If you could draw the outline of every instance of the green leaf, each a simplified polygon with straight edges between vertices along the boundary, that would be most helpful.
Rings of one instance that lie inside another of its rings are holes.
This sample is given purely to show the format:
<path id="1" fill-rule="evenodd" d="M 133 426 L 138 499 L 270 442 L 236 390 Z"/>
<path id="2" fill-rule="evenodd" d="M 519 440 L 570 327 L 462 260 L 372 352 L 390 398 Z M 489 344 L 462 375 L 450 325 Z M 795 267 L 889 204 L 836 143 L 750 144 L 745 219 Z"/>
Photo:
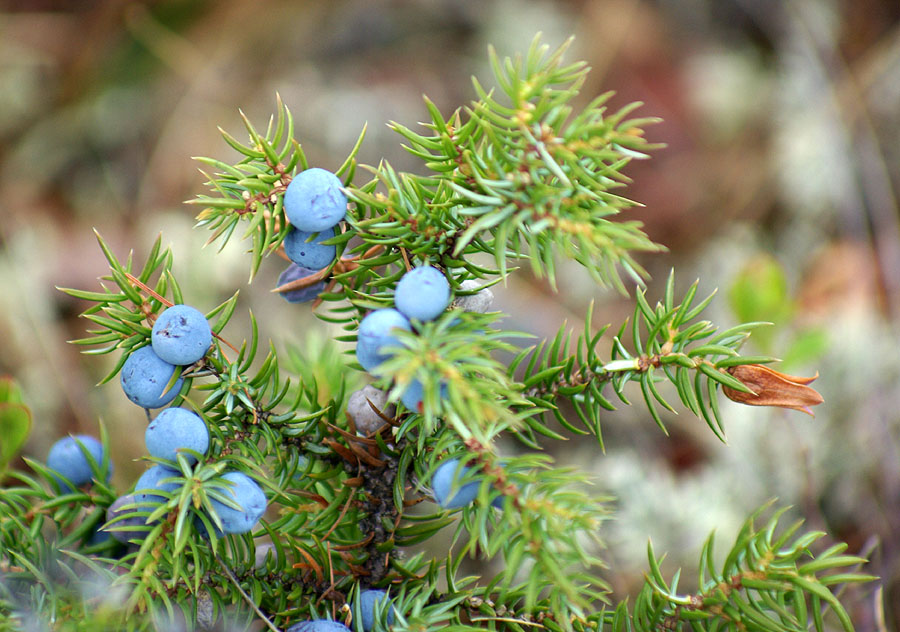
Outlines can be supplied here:
<path id="1" fill-rule="evenodd" d="M 820 359 L 827 351 L 830 345 L 829 334 L 825 329 L 816 327 L 806 330 L 797 334 L 782 355 L 783 368 L 789 373 L 793 367 L 802 367 L 807 366 Z"/>
<path id="2" fill-rule="evenodd" d="M 32 414 L 28 407 L 20 403 L 12 403 L 8 400 L 0 403 L 0 473 L 4 472 L 10 462 L 18 453 L 27 439 L 32 425 Z M 0 384 L 7 381 L 3 380 Z"/>
<path id="3" fill-rule="evenodd" d="M 760 254 L 749 260 L 735 278 L 728 292 L 729 303 L 736 317 L 742 321 L 760 321 L 783 322 L 789 321 L 793 307 L 789 296 L 787 279 L 783 268 L 780 263 L 768 254 Z M 764 351 L 770 351 L 774 329 L 763 332 L 757 332 L 756 340 Z"/>
<path id="4" fill-rule="evenodd" d="M 20 385 L 18 383 L 15 379 L 9 376 L 0 376 L 0 403 L 23 403 L 24 400 Z"/>

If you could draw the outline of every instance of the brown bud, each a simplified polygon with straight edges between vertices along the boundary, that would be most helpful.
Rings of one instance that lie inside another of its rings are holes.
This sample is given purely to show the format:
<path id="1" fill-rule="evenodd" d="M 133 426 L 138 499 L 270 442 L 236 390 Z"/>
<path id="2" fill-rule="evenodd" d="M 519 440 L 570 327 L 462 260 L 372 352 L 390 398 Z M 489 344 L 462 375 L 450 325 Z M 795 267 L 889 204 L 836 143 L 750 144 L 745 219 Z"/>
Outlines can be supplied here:
<path id="1" fill-rule="evenodd" d="M 749 364 L 728 368 L 727 372 L 740 381 L 752 391 L 752 393 L 742 392 L 723 385 L 723 393 L 733 401 L 744 404 L 758 406 L 774 406 L 801 411 L 814 416 L 810 407 L 822 403 L 824 398 L 815 390 L 807 385 L 818 377 L 818 373 L 812 377 L 800 377 L 788 375 L 759 364 Z"/>

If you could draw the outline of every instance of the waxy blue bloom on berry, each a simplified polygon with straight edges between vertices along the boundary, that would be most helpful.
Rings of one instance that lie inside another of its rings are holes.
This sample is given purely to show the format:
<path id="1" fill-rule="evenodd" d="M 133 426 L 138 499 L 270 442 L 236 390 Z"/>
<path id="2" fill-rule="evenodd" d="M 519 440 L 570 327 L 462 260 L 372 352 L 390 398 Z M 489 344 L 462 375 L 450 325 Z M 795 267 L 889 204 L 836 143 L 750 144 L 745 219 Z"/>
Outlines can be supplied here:
<path id="1" fill-rule="evenodd" d="M 132 517 L 117 519 L 122 516 L 136 512 L 148 512 L 155 508 L 148 505 L 133 506 L 126 509 L 123 507 L 140 502 L 134 494 L 126 494 L 118 498 L 106 509 L 106 525 L 102 530 L 110 535 L 118 541 L 124 543 L 128 543 L 130 539 L 143 539 L 149 531 L 151 527 L 147 525 L 146 519 L 148 514 L 131 516 Z M 119 527 L 142 527 L 138 529 L 121 530 L 113 530 Z"/>
<path id="2" fill-rule="evenodd" d="M 184 408 L 176 407 L 163 410 L 148 426 L 145 432 L 145 443 L 150 456 L 176 461 L 178 452 L 184 449 L 190 449 L 201 454 L 205 453 L 209 445 L 209 431 L 203 420 L 196 413 Z M 196 457 L 189 453 L 184 453 L 189 463 L 196 463 Z"/>
<path id="3" fill-rule="evenodd" d="M 329 265 L 336 258 L 336 245 L 324 245 L 320 242 L 334 238 L 334 228 L 329 228 L 321 231 L 311 241 L 310 239 L 315 233 L 304 231 L 294 228 L 289 231 L 285 237 L 283 243 L 285 253 L 290 260 L 300 266 L 314 270 L 319 270 Z"/>
<path id="4" fill-rule="evenodd" d="M 341 190 L 343 185 L 338 177 L 325 169 L 314 167 L 301 172 L 292 179 L 284 194 L 284 211 L 290 223 L 297 229 L 309 232 L 319 232 L 333 227 L 343 219 L 347 210 L 347 198 Z"/>
<path id="5" fill-rule="evenodd" d="M 80 448 L 79 443 L 88 451 L 98 466 L 102 466 L 104 459 L 102 443 L 92 436 L 79 434 L 61 439 L 54 443 L 49 452 L 47 459 L 47 466 L 63 476 L 78 488 L 92 480 L 92 471 L 88 460 Z M 63 491 L 72 491 L 70 487 L 60 479 L 56 478 Z M 107 475 L 108 481 L 112 468 L 111 463 Z"/>
<path id="6" fill-rule="evenodd" d="M 205 356 L 212 342 L 212 334 L 210 326 L 204 315 L 198 310 L 189 306 L 180 304 L 169 307 L 158 316 L 152 328 L 151 341 L 154 352 L 163 360 L 174 365 L 191 365 Z"/>
<path id="7" fill-rule="evenodd" d="M 386 608 L 387 612 L 385 618 L 387 625 L 393 624 L 394 618 L 394 609 L 386 592 L 382 590 L 369 589 L 361 592 L 359 598 L 362 621 L 363 628 L 365 632 L 371 632 L 375 626 L 375 614 L 376 608 Z M 385 605 L 381 604 L 386 601 Z"/>
<path id="8" fill-rule="evenodd" d="M 180 476 L 180 472 L 159 465 L 155 465 L 146 470 L 135 483 L 135 492 L 121 496 L 108 507 L 106 514 L 107 523 L 115 522 L 106 529 L 116 540 L 125 543 L 132 539 L 143 539 L 153 527 L 147 524 L 147 516 L 158 508 L 157 504 L 168 500 L 163 496 L 152 492 L 157 489 L 172 494 L 180 487 L 178 482 L 162 482 L 163 480 Z M 142 512 L 142 515 L 137 515 L 126 518 L 116 519 L 133 512 Z M 122 531 L 112 530 L 116 527 L 141 527 Z M 126 505 L 136 505 L 126 509 Z"/>
<path id="9" fill-rule="evenodd" d="M 217 500 L 212 500 L 212 506 L 221 520 L 222 530 L 226 533 L 237 534 L 249 532 L 262 516 L 266 510 L 267 502 L 265 494 L 259 485 L 247 475 L 241 472 L 232 471 L 225 474 L 221 477 L 234 484 L 227 489 L 220 489 L 221 493 L 233 500 L 240 506 L 241 510 L 234 509 Z"/>
<path id="10" fill-rule="evenodd" d="M 424 413 L 424 387 L 420 380 L 413 378 L 401 395 L 400 400 L 408 410 L 418 413 Z M 447 385 L 442 382 L 439 388 L 439 395 L 440 399 L 446 399 L 448 395 Z"/>
<path id="11" fill-rule="evenodd" d="M 407 317 L 425 321 L 433 320 L 445 310 L 450 300 L 450 286 L 444 274 L 439 270 L 431 266 L 423 266 L 413 269 L 403 275 L 396 287 L 394 299 L 396 308 Z"/>
<path id="12" fill-rule="evenodd" d="M 161 359 L 150 346 L 145 346 L 131 353 L 121 369 L 120 382 L 126 395 L 131 401 L 144 408 L 159 408 L 168 404 L 178 395 L 183 383 L 183 378 L 179 377 L 171 389 L 165 390 L 176 369 L 174 365 Z"/>
<path id="13" fill-rule="evenodd" d="M 139 478 L 136 482 L 134 496 L 138 502 L 150 501 L 155 502 L 164 502 L 167 500 L 164 496 L 152 493 L 153 490 L 160 490 L 169 493 L 173 493 L 180 487 L 179 483 L 174 481 L 162 482 L 166 479 L 182 476 L 180 472 L 161 465 L 154 465 L 146 470 Z"/>
<path id="14" fill-rule="evenodd" d="M 395 328 L 411 331 L 411 326 L 407 318 L 397 310 L 390 308 L 383 308 L 372 311 L 361 321 L 358 332 L 356 355 L 360 363 L 366 370 L 371 372 L 380 364 L 390 358 L 392 354 L 382 351 L 387 347 L 400 345 L 399 341 L 392 332 Z"/>
<path id="15" fill-rule="evenodd" d="M 315 620 L 299 622 L 287 628 L 286 632 L 349 632 L 349 628 L 338 622 L 326 619 Z"/>
<path id="16" fill-rule="evenodd" d="M 459 487 L 459 482 L 468 472 L 469 468 L 460 464 L 459 460 L 454 458 L 444 461 L 437 469 L 432 478 L 432 488 L 435 500 L 444 509 L 454 509 L 463 507 L 473 502 L 477 495 L 479 486 L 479 482 L 471 482 Z M 451 498 L 450 494 L 455 483 L 457 491 Z"/>

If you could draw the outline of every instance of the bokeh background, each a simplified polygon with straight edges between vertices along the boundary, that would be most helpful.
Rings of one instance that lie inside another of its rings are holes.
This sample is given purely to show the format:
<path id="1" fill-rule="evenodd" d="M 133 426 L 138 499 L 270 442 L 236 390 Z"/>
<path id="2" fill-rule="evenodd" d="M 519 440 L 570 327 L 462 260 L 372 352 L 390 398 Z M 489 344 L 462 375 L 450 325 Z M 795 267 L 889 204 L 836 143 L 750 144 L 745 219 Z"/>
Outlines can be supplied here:
<path id="1" fill-rule="evenodd" d="M 629 168 L 631 197 L 646 205 L 629 213 L 670 251 L 641 259 L 654 276 L 647 293 L 652 300 L 673 266 L 682 292 L 698 276 L 704 292 L 720 289 L 710 315 L 723 326 L 753 318 L 777 323 L 750 343 L 747 351 L 781 357 L 783 371 L 821 376 L 815 384 L 826 399 L 813 420 L 797 412 L 744 407 L 722 400 L 729 445 L 723 445 L 690 413 L 665 416 L 671 436 L 665 437 L 639 405 L 609 415 L 605 425 L 606 454 L 585 440 L 549 446 L 558 460 L 594 471 L 597 493 L 614 495 L 616 516 L 606 530 L 608 578 L 618 596 L 633 594 L 642 581 L 648 537 L 671 570 L 682 565 L 691 577 L 703 539 L 714 528 L 723 549 L 748 513 L 772 497 L 813 528 L 829 531 L 872 560 L 867 570 L 883 580 L 845 593 L 859 630 L 886 630 L 900 627 L 900 218 L 900 5 L 894 0 L 395 0 L 128 2 L 120 0 L 8 0 L 0 6 L 0 371 L 19 378 L 37 420 L 25 453 L 43 459 L 52 441 L 68 432 L 96 433 L 101 419 L 115 447 L 115 483 L 124 490 L 142 470 L 144 419 L 114 383 L 96 386 L 115 359 L 82 355 L 65 341 L 83 336 L 88 323 L 76 315 L 86 307 L 54 287 L 95 288 L 106 268 L 91 228 L 96 228 L 121 257 L 132 248 L 140 262 L 159 232 L 175 251 L 175 271 L 191 304 L 208 308 L 241 289 L 240 314 L 251 308 L 278 344 L 320 345 L 325 325 L 268 292 L 283 264 L 267 261 L 254 285 L 247 285 L 249 264 L 239 243 L 216 254 L 183 202 L 204 190 L 193 155 L 232 157 L 216 126 L 243 138 L 238 108 L 263 127 L 280 93 L 297 118 L 296 134 L 313 164 L 336 169 L 367 121 L 370 128 L 360 158 L 373 165 L 383 156 L 400 169 L 420 169 L 385 123 L 393 119 L 410 126 L 425 118 L 424 92 L 446 113 L 474 98 L 469 76 L 488 77 L 486 46 L 492 42 L 503 55 L 525 50 L 537 30 L 555 47 L 571 33 L 577 37 L 567 59 L 587 59 L 593 68 L 582 99 L 615 89 L 614 107 L 642 100 L 641 115 L 663 117 L 647 136 L 668 146 Z M 497 307 L 509 314 L 506 325 L 546 336 L 567 319 L 577 330 L 590 300 L 596 301 L 596 325 L 621 323 L 630 310 L 628 300 L 594 286 L 574 267 L 561 274 L 560 294 L 522 271 L 497 290 Z M 243 318 L 229 326 L 230 338 L 241 339 Z"/>

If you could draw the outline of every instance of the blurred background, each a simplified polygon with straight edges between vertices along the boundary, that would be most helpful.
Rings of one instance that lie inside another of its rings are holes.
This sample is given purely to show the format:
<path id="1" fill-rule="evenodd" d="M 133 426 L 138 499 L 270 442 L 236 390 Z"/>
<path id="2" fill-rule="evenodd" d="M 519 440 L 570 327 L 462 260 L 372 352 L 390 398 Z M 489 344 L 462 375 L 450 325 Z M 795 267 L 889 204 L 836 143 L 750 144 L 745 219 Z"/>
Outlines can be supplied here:
<path id="1" fill-rule="evenodd" d="M 142 470 L 144 415 L 126 400 L 116 382 L 96 387 L 115 358 L 84 356 L 65 340 L 84 337 L 88 322 L 76 317 L 86 306 L 53 287 L 95 288 L 106 267 L 91 228 L 97 229 L 121 258 L 132 249 L 140 262 L 159 233 L 175 251 L 175 272 L 190 303 L 207 310 L 241 289 L 240 314 L 251 308 L 278 344 L 314 345 L 326 328 L 303 309 L 268 293 L 284 264 L 267 260 L 255 284 L 247 285 L 249 263 L 236 241 L 220 254 L 202 246 L 209 235 L 192 227 L 196 209 L 182 203 L 205 189 L 192 156 L 234 157 L 215 127 L 244 138 L 238 107 L 263 128 L 280 93 L 296 117 L 296 135 L 313 164 L 334 170 L 346 156 L 364 123 L 370 124 L 360 160 L 375 165 L 382 156 L 402 170 L 421 168 L 384 124 L 391 119 L 410 126 L 425 118 L 424 92 L 446 113 L 474 98 L 469 76 L 489 77 L 486 48 L 492 42 L 503 55 L 525 50 L 538 30 L 553 47 L 575 34 L 568 60 L 587 59 L 593 68 L 581 100 L 615 89 L 614 108 L 642 100 L 639 115 L 663 117 L 646 135 L 668 146 L 625 170 L 634 180 L 628 196 L 646 205 L 629 213 L 671 252 L 641 258 L 653 276 L 647 295 L 654 300 L 673 265 L 681 293 L 699 276 L 701 292 L 720 291 L 709 316 L 724 327 L 745 319 L 776 322 L 745 348 L 784 359 L 776 368 L 799 375 L 821 374 L 815 385 L 825 398 L 814 419 L 797 412 L 744 407 L 722 400 L 728 446 L 688 413 L 665 416 L 671 436 L 665 437 L 639 405 L 609 415 L 604 427 L 606 455 L 588 441 L 550 445 L 559 461 L 593 470 L 598 494 L 614 495 L 616 516 L 604 533 L 609 580 L 618 597 L 634 593 L 642 581 L 648 537 L 671 571 L 680 566 L 692 577 L 702 541 L 715 528 L 721 555 L 748 514 L 770 498 L 872 559 L 868 570 L 884 580 L 845 593 L 858 630 L 886 630 L 900 627 L 900 219 L 900 5 L 894 0 L 399 0 L 128 2 L 117 0 L 6 0 L 0 9 L 0 370 L 19 378 L 37 420 L 25 453 L 43 459 L 51 442 L 68 432 L 96 433 L 102 419 L 115 447 L 116 485 L 124 490 Z M 521 271 L 496 292 L 508 326 L 547 336 L 565 319 L 577 330 L 590 300 L 596 300 L 595 325 L 622 323 L 630 302 L 595 286 L 575 267 L 561 274 L 560 294 Z M 225 336 L 240 341 L 246 320 L 235 319 Z"/>

